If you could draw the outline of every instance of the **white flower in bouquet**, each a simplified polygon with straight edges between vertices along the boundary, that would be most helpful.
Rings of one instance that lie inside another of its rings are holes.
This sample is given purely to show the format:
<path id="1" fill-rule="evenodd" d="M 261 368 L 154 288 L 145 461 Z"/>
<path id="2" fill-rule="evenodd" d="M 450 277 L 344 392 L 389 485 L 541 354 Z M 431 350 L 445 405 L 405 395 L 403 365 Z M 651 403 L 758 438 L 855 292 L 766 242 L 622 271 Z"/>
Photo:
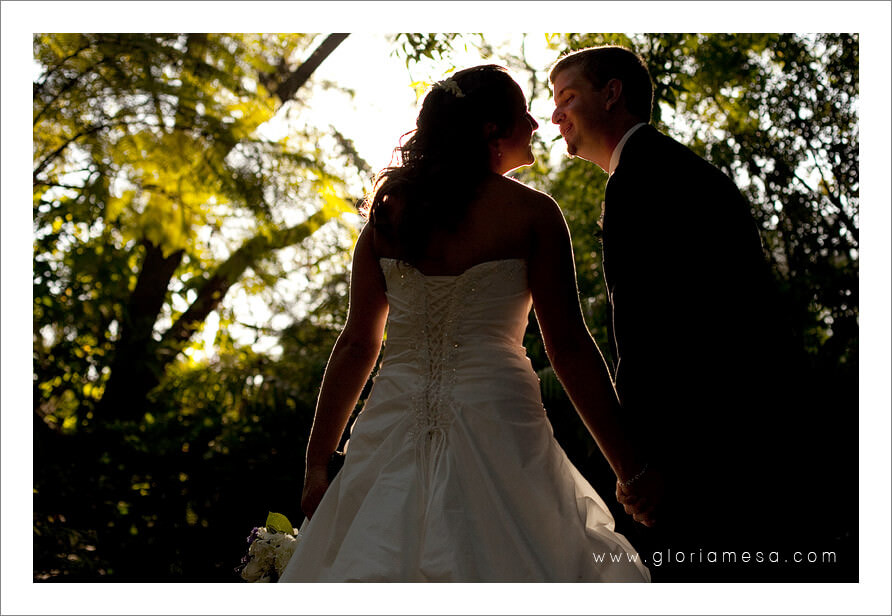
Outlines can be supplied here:
<path id="1" fill-rule="evenodd" d="M 299 540 L 298 530 L 293 527 L 286 517 L 280 514 L 270 513 L 268 517 L 266 527 L 255 527 L 247 539 L 249 546 L 247 554 L 243 557 L 240 566 L 235 569 L 245 581 L 252 582 L 272 582 L 278 580 L 291 558 Z"/>
<path id="2" fill-rule="evenodd" d="M 296 536 L 288 535 L 284 535 L 276 551 L 276 555 L 275 566 L 280 575 L 282 573 L 289 562 L 296 548 L 298 541 Z M 297 534 L 296 529 L 293 533 Z"/>
<path id="3" fill-rule="evenodd" d="M 240 574 L 243 579 L 250 582 L 269 582 L 270 578 L 268 564 L 261 563 L 260 561 L 249 556 L 240 571 Z"/>

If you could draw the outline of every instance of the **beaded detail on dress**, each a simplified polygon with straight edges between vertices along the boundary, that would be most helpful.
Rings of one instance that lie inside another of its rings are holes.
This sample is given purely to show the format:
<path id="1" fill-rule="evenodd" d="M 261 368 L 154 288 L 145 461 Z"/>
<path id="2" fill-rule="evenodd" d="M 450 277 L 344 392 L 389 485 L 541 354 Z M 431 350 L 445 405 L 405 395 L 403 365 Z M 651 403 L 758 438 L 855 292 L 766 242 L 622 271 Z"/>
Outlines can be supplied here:
<path id="1" fill-rule="evenodd" d="M 394 259 L 382 258 L 380 263 L 389 285 L 394 283 L 403 287 L 409 297 L 410 331 L 416 332 L 410 343 L 421 377 L 419 385 L 411 395 L 415 423 L 409 433 L 415 442 L 418 467 L 428 483 L 435 473 L 437 464 L 448 442 L 449 429 L 454 417 L 454 403 L 452 392 L 455 385 L 457 358 L 467 340 L 462 337 L 461 327 L 464 308 L 473 304 L 479 291 L 490 279 L 509 275 L 509 271 L 525 270 L 525 262 L 521 259 L 507 259 L 480 263 L 456 276 L 427 276 L 412 266 Z"/>

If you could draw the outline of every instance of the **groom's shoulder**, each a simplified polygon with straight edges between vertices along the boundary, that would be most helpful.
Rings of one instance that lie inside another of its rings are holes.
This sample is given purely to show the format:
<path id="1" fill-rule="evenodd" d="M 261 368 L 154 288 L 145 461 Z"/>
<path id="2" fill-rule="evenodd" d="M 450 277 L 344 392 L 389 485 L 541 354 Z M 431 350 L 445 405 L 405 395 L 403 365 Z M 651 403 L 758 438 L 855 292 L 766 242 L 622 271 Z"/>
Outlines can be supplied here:
<path id="1" fill-rule="evenodd" d="M 628 159 L 662 157 L 666 163 L 688 163 L 695 159 L 701 159 L 690 147 L 664 131 L 650 124 L 649 124 L 632 134 L 624 152 L 624 158 L 628 150 Z"/>
<path id="2" fill-rule="evenodd" d="M 651 126 L 651 130 L 646 132 L 647 146 L 638 150 L 646 152 L 646 155 L 660 161 L 660 168 L 664 174 L 674 174 L 687 179 L 696 178 L 700 181 L 715 184 L 734 184 L 728 175 L 705 157 L 681 141 Z"/>
<path id="3" fill-rule="evenodd" d="M 652 152 L 656 152 L 663 156 L 669 156 L 668 161 L 681 164 L 695 162 L 705 162 L 703 158 L 696 153 L 693 149 L 675 137 L 654 127 L 650 126 L 648 131 L 642 131 L 644 137 L 647 141 L 648 149 Z"/>
<path id="4" fill-rule="evenodd" d="M 664 156 L 669 155 L 668 162 L 674 162 L 678 164 L 686 164 L 704 167 L 716 167 L 702 155 L 698 153 L 690 146 L 670 135 L 654 128 L 650 133 L 652 138 L 651 147 L 656 149 L 661 152 Z"/>

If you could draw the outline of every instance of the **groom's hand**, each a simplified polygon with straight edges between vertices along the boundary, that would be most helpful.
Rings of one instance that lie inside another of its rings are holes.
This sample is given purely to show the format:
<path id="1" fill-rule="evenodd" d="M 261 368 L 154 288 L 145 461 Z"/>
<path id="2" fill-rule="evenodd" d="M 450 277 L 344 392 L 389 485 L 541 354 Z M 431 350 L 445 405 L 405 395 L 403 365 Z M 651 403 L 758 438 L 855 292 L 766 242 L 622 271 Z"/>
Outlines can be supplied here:
<path id="1" fill-rule="evenodd" d="M 659 507 L 662 501 L 664 488 L 663 478 L 657 469 L 651 468 L 646 472 L 631 486 L 625 486 L 618 480 L 616 486 L 616 497 L 618 502 L 623 505 L 625 512 L 632 516 L 634 520 L 648 527 L 652 527 L 656 525 L 659 515 Z"/>

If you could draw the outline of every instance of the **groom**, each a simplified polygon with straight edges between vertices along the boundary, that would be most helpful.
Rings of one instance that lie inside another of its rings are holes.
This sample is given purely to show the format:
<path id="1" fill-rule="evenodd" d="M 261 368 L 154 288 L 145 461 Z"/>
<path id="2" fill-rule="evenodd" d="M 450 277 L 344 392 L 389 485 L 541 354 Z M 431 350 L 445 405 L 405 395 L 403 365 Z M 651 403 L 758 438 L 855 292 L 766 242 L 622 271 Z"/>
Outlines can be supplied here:
<path id="1" fill-rule="evenodd" d="M 603 271 L 609 307 L 609 332 L 617 391 L 627 419 L 645 433 L 650 469 L 629 488 L 617 487 L 617 498 L 638 521 L 654 521 L 652 529 L 634 524 L 627 534 L 649 565 L 656 581 L 746 579 L 746 568 L 696 563 L 699 550 L 776 550 L 769 533 L 778 526 L 777 499 L 783 497 L 787 469 L 780 457 L 785 430 L 774 430 L 779 418 L 770 362 L 779 358 L 768 350 L 773 325 L 769 305 L 769 275 L 758 230 L 746 201 L 730 178 L 680 143 L 650 126 L 653 92 L 649 71 L 640 57 L 623 47 L 609 46 L 578 51 L 560 59 L 550 73 L 556 103 L 552 121 L 559 126 L 569 154 L 594 163 L 608 173 L 603 214 Z M 667 562 L 666 549 L 686 554 L 683 562 Z M 657 477 L 663 486 L 660 498 L 653 494 Z M 661 563 L 657 566 L 653 552 L 661 552 Z"/>

